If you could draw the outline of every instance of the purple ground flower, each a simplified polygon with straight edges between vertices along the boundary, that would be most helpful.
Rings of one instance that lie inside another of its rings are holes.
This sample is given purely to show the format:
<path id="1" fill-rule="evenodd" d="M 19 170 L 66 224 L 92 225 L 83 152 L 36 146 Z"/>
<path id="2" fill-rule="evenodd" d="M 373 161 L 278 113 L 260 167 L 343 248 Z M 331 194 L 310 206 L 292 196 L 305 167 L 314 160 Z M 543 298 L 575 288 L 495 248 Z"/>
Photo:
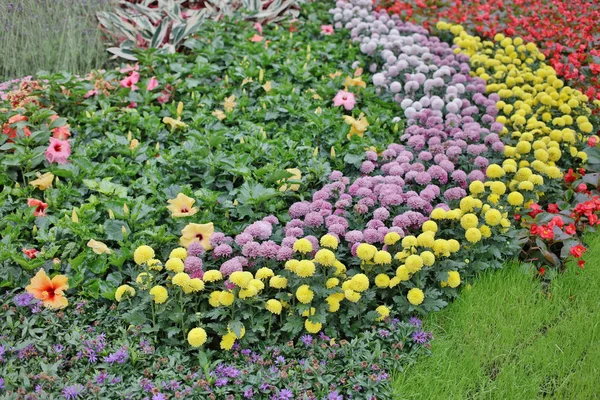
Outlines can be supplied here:
<path id="1" fill-rule="evenodd" d="M 422 322 L 419 318 L 415 317 L 411 317 L 409 321 L 410 324 L 416 327 L 420 327 L 422 326 Z"/>
<path id="2" fill-rule="evenodd" d="M 83 385 L 78 384 L 74 384 L 76 385 L 66 386 L 64 387 L 62 393 L 65 399 L 66 400 L 73 400 L 77 399 L 79 395 L 83 393 L 84 389 Z"/>
<path id="3" fill-rule="evenodd" d="M 293 399 L 293 392 L 287 389 L 281 389 L 278 394 L 272 397 L 273 399 L 280 400 L 289 400 Z"/>
<path id="4" fill-rule="evenodd" d="M 34 303 L 38 302 L 32 294 L 28 293 L 21 293 L 16 295 L 15 295 L 13 300 L 16 306 L 20 307 L 24 307 L 29 306 Z"/>
<path id="5" fill-rule="evenodd" d="M 250 387 L 246 389 L 245 389 L 243 393 L 244 398 L 249 399 L 253 398 L 254 394 L 253 389 L 254 388 Z"/>
<path id="6" fill-rule="evenodd" d="M 343 400 L 344 398 L 338 391 L 334 391 L 329 393 L 327 400 Z"/>
<path id="7" fill-rule="evenodd" d="M 423 331 L 415 331 L 412 335 L 412 341 L 416 343 L 422 344 L 426 343 L 429 339 L 427 333 Z"/>
<path id="8" fill-rule="evenodd" d="M 126 347 L 122 347 L 122 348 L 113 353 L 109 354 L 108 356 L 104 357 L 103 362 L 113 364 L 117 363 L 118 364 L 124 364 L 128 359 L 129 355 Z"/>
<path id="9" fill-rule="evenodd" d="M 95 380 L 98 385 L 102 385 L 108 378 L 108 375 L 106 371 L 101 371 L 95 379 Z"/>
<path id="10" fill-rule="evenodd" d="M 312 335 L 310 335 L 306 334 L 308 335 L 304 335 L 300 338 L 303 344 L 308 347 L 309 346 L 311 346 L 313 342 L 313 338 Z"/>
<path id="11" fill-rule="evenodd" d="M 5 388 L 5 382 L 4 378 L 1 378 L 0 376 L 0 390 Z"/>
<path id="12" fill-rule="evenodd" d="M 140 380 L 139 384 L 143 391 L 151 392 L 154 388 L 154 386 L 153 384 L 149 379 L 145 378 L 144 378 Z"/>

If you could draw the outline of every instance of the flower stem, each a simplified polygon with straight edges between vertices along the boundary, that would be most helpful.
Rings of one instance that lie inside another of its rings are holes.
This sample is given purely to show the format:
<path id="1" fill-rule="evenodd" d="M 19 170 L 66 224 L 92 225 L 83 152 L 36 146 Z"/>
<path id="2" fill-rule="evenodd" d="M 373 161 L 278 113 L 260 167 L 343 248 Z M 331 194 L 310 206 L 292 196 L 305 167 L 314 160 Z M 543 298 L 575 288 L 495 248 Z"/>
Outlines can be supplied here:
<path id="1" fill-rule="evenodd" d="M 270 335 L 271 327 L 273 317 L 271 314 L 269 317 L 268 331 L 267 334 L 267 338 L 270 339 Z"/>

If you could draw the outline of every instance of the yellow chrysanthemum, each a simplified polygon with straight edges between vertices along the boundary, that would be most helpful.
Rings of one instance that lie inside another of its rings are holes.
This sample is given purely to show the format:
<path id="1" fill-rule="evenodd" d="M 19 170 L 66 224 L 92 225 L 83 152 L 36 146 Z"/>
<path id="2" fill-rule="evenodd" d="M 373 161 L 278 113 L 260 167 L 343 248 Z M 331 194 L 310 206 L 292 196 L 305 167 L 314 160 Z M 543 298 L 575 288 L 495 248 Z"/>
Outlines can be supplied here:
<path id="1" fill-rule="evenodd" d="M 469 228 L 465 233 L 465 238 L 471 243 L 476 243 L 480 241 L 482 236 L 480 230 L 476 228 Z"/>
<path id="2" fill-rule="evenodd" d="M 501 212 L 495 209 L 489 209 L 485 214 L 485 218 L 486 224 L 490 225 L 491 226 L 495 226 L 499 224 L 502 217 Z"/>
<path id="3" fill-rule="evenodd" d="M 351 289 L 357 292 L 362 292 L 368 289 L 369 287 L 369 281 L 368 277 L 364 274 L 355 274 L 351 279 Z"/>
<path id="4" fill-rule="evenodd" d="M 287 278 L 277 275 L 273 277 L 272 277 L 269 282 L 270 287 L 277 289 L 283 289 L 287 287 L 288 282 Z"/>
<path id="5" fill-rule="evenodd" d="M 385 288 L 389 287 L 390 279 L 391 278 L 387 275 L 382 273 L 383 274 L 378 274 L 375 278 L 375 285 L 380 288 Z"/>
<path id="6" fill-rule="evenodd" d="M 149 293 L 153 298 L 154 302 L 157 304 L 163 304 L 168 298 L 168 293 L 167 289 L 162 286 L 158 285 L 152 288 L 149 292 Z"/>
<path id="7" fill-rule="evenodd" d="M 223 279 L 222 273 L 218 270 L 209 270 L 204 273 L 203 278 L 202 278 L 204 282 L 212 282 L 219 281 Z"/>
<path id="8" fill-rule="evenodd" d="M 415 273 L 417 272 L 423 267 L 424 263 L 423 259 L 418 255 L 410 255 L 405 261 L 405 265 L 409 272 L 411 273 Z"/>
<path id="9" fill-rule="evenodd" d="M 372 261 L 379 265 L 391 264 L 392 260 L 392 257 L 390 253 L 386 251 L 382 250 L 381 251 L 377 251 Z"/>
<path id="10" fill-rule="evenodd" d="M 334 236 L 330 234 L 327 234 L 322 237 L 321 236 L 320 242 L 321 246 L 333 249 L 336 250 L 339 244 L 338 239 Z"/>
<path id="11" fill-rule="evenodd" d="M 207 335 L 206 331 L 202 328 L 192 328 L 188 333 L 187 339 L 189 344 L 193 347 L 199 347 L 206 343 L 207 339 Z"/>
<path id="12" fill-rule="evenodd" d="M 313 251 L 313 247 L 311 242 L 307 239 L 303 238 L 296 240 L 293 245 L 293 250 L 297 252 L 299 252 L 305 254 Z"/>
<path id="13" fill-rule="evenodd" d="M 265 308 L 270 312 L 279 316 L 281 312 L 283 307 L 280 301 L 275 299 L 271 299 L 266 302 Z"/>
<path id="14" fill-rule="evenodd" d="M 183 288 L 186 287 L 190 280 L 190 276 L 186 273 L 182 272 L 178 272 L 180 273 L 175 274 L 172 279 L 172 283 L 175 285 Z"/>
<path id="15" fill-rule="evenodd" d="M 361 297 L 361 295 L 360 293 L 350 289 L 346 290 L 345 290 L 344 294 L 346 299 L 351 302 L 355 303 L 359 301 Z"/>
<path id="16" fill-rule="evenodd" d="M 220 348 L 223 350 L 230 350 L 232 349 L 235 342 L 236 338 L 235 334 L 231 333 L 226 333 L 222 338 L 220 344 Z"/>
<path id="17" fill-rule="evenodd" d="M 335 262 L 337 261 L 335 255 L 331 250 L 325 249 L 320 249 L 315 255 L 315 261 L 320 264 L 324 266 L 334 266 Z"/>
<path id="18" fill-rule="evenodd" d="M 319 332 L 322 328 L 322 324 L 319 322 L 314 323 L 307 319 L 306 321 L 305 319 L 305 329 L 310 333 L 314 334 Z"/>
<path id="19" fill-rule="evenodd" d="M 274 271 L 267 267 L 263 267 L 259 269 L 258 269 L 255 275 L 255 278 L 258 279 L 263 280 L 268 279 L 274 276 Z"/>
<path id="20" fill-rule="evenodd" d="M 120 303 L 125 295 L 125 298 L 129 298 L 135 296 L 136 292 L 134 288 L 128 285 L 121 285 L 116 289 L 115 294 L 115 300 Z"/>
<path id="21" fill-rule="evenodd" d="M 311 290 L 309 285 L 301 285 L 296 291 L 296 297 L 301 303 L 306 304 L 310 303 L 313 299 L 314 297 L 314 292 Z"/>
<path id="22" fill-rule="evenodd" d="M 187 251 L 186 249 L 182 247 L 179 247 L 172 250 L 169 256 L 169 258 L 178 258 L 182 260 L 184 260 L 187 256 Z"/>
<path id="23" fill-rule="evenodd" d="M 451 288 L 455 288 L 459 286 L 461 282 L 461 278 L 459 272 L 457 271 L 449 271 L 448 274 L 448 278 L 447 283 Z"/>
<path id="24" fill-rule="evenodd" d="M 384 305 L 383 305 L 376 307 L 376 311 L 379 313 L 380 317 L 376 318 L 377 321 L 381 321 L 388 317 L 390 315 L 390 311 L 388 307 Z"/>
<path id="25" fill-rule="evenodd" d="M 377 251 L 376 247 L 370 244 L 365 243 L 361 243 L 356 249 L 356 253 L 359 258 L 364 261 L 370 261 L 375 255 Z"/>
<path id="26" fill-rule="evenodd" d="M 137 265 L 140 265 L 154 258 L 155 254 L 154 250 L 149 246 L 145 245 L 144 245 L 137 247 L 134 253 L 134 260 Z"/>
<path id="27" fill-rule="evenodd" d="M 178 258 L 173 258 L 166 261 L 165 266 L 168 271 L 176 272 L 174 273 L 180 273 L 184 271 L 184 264 L 182 260 Z"/>
<path id="28" fill-rule="evenodd" d="M 229 280 L 236 285 L 241 288 L 247 288 L 250 282 L 253 278 L 252 274 L 248 271 L 235 271 L 230 275 Z"/>
<path id="29" fill-rule="evenodd" d="M 295 268 L 295 273 L 300 277 L 309 277 L 313 276 L 316 270 L 316 266 L 315 265 L 312 261 L 306 260 L 300 260 Z"/>
<path id="30" fill-rule="evenodd" d="M 507 201 L 513 206 L 520 206 L 524 203 L 524 198 L 522 194 L 518 192 L 511 192 L 507 197 Z"/>
<path id="31" fill-rule="evenodd" d="M 389 246 L 396 244 L 401 238 L 400 234 L 396 232 L 389 232 L 385 235 L 384 239 L 384 243 Z"/>
<path id="32" fill-rule="evenodd" d="M 407 295 L 407 298 L 410 304 L 415 305 L 419 305 L 423 303 L 424 299 L 424 294 L 422 290 L 418 288 L 414 288 L 410 289 Z"/>

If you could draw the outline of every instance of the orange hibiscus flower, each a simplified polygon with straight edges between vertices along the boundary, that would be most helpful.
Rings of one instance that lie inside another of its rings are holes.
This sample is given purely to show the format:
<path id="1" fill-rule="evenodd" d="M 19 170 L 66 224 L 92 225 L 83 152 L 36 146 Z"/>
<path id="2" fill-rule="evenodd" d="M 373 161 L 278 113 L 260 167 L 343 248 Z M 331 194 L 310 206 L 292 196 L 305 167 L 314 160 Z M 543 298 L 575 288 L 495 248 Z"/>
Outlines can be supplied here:
<path id="1" fill-rule="evenodd" d="M 68 301 L 64 295 L 64 291 L 68 289 L 68 278 L 64 275 L 58 275 L 51 279 L 47 275 L 43 269 L 40 269 L 36 275 L 31 280 L 30 284 L 24 289 L 29 293 L 30 293 L 36 298 L 42 301 L 46 307 L 60 309 L 65 307 L 68 305 Z"/>

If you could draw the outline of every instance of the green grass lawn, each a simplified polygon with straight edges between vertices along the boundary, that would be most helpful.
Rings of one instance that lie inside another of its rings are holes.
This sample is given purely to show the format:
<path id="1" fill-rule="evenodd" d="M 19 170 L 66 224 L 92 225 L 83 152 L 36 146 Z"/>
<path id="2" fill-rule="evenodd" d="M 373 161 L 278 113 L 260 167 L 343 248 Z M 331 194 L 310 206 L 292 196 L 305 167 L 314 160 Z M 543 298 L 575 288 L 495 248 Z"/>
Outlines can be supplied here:
<path id="1" fill-rule="evenodd" d="M 419 361 L 413 367 L 397 375 L 395 381 L 395 399 L 533 399 L 538 398 L 575 399 L 600 399 L 600 234 L 588 238 L 589 250 L 585 258 L 588 262 L 582 271 L 575 265 L 570 265 L 566 273 L 555 278 L 547 291 L 515 262 L 502 270 L 486 273 L 473 282 L 471 289 L 463 289 L 460 299 L 444 310 L 425 319 L 424 326 L 434 330 L 433 356 Z"/>

